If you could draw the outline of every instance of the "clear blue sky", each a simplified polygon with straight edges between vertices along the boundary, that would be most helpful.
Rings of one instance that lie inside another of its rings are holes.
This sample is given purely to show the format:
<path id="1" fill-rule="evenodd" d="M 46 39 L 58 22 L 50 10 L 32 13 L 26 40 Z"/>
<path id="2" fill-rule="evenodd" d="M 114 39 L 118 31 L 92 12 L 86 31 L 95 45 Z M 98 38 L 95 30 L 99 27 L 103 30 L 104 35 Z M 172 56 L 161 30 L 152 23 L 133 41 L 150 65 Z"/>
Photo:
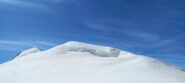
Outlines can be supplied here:
<path id="1" fill-rule="evenodd" d="M 110 46 L 118 48 L 127 51 L 148 56 L 185 68 L 185 0 L 0 0 L 0 63 L 6 62 L 22 50 L 32 47 L 38 47 L 44 50 L 57 45 L 71 40 Z"/>

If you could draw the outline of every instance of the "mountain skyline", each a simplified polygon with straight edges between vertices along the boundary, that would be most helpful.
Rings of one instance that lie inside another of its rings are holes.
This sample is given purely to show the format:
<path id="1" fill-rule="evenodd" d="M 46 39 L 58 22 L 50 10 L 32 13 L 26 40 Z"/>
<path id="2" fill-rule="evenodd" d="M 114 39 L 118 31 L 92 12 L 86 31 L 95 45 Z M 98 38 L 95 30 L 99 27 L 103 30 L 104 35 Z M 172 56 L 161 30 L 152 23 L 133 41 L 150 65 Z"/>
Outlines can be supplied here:
<path id="1" fill-rule="evenodd" d="M 33 47 L 37 47 L 44 50 L 64 43 L 68 41 L 77 41 L 96 44 L 109 46 L 121 49 L 125 51 L 131 52 L 137 54 L 148 56 L 176 65 L 185 69 L 185 17 L 184 13 L 185 7 L 185 1 L 183 0 L 129 0 L 0 0 L 0 64 L 8 61 L 18 53 L 26 49 Z"/>

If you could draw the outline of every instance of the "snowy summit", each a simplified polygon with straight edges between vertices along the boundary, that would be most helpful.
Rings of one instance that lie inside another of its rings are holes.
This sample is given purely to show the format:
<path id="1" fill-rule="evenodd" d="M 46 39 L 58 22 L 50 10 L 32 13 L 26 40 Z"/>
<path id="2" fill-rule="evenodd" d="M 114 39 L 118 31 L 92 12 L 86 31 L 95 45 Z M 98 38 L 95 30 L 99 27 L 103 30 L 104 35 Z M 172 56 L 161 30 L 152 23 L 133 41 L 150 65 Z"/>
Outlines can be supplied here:
<path id="1" fill-rule="evenodd" d="M 71 41 L 66 43 L 44 51 L 40 51 L 40 49 L 36 48 L 32 48 L 22 52 L 18 55 L 13 60 L 6 63 L 0 65 L 0 83 L 185 83 L 185 72 L 179 68 L 169 65 L 157 60 L 147 57 L 123 51 L 115 48 L 103 46 L 88 44 L 79 42 Z"/>

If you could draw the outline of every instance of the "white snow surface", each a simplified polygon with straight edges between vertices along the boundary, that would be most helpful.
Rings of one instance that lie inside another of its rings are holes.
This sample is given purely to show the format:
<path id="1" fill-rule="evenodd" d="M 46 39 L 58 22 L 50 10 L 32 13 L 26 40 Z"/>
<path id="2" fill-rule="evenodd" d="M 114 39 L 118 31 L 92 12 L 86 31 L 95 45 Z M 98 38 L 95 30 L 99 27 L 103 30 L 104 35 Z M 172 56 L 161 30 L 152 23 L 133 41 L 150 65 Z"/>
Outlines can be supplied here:
<path id="1" fill-rule="evenodd" d="M 31 48 L 20 53 L 20 54 L 15 57 L 16 58 L 22 57 L 33 53 L 40 52 L 40 49 L 33 47 L 35 48 Z"/>
<path id="2" fill-rule="evenodd" d="M 41 51 L 36 48 L 34 48 L 24 51 L 13 60 L 6 63 L 0 65 L 0 83 L 185 83 L 185 72 L 179 68 L 169 65 L 157 60 L 147 57 L 119 50 L 115 48 L 89 44 L 72 41 L 55 47 L 45 51 Z"/>

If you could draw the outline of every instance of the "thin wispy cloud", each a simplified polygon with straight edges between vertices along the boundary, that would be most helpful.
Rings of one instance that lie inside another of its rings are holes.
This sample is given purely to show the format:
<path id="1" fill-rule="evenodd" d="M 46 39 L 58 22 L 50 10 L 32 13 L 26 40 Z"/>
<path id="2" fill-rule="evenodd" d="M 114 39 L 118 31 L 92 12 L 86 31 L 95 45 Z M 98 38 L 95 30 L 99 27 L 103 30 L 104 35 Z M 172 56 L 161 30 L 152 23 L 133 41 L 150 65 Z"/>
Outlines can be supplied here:
<path id="1" fill-rule="evenodd" d="M 30 6 L 34 6 L 43 5 L 46 4 L 44 5 L 49 4 L 54 4 L 63 3 L 68 1 L 69 2 L 74 2 L 74 0 L 0 0 L 0 2 L 10 4 L 23 5 L 27 6 L 25 5 Z"/>
<path id="2" fill-rule="evenodd" d="M 23 41 L 19 41 L 9 40 L 0 40 L 0 44 L 8 44 L 13 45 L 26 46 L 31 46 L 31 45 Z"/>
<path id="3" fill-rule="evenodd" d="M 12 7 L 14 6 L 22 8 L 28 10 L 43 12 L 44 11 L 46 13 L 57 13 L 56 9 L 51 8 L 54 7 L 59 6 L 56 4 L 63 3 L 64 3 L 68 1 L 73 2 L 72 0 L 0 0 L 0 5 L 3 4 L 7 5 L 8 6 L 12 6 Z"/>
<path id="4" fill-rule="evenodd" d="M 41 0 L 0 0 L 1 5 L 2 3 L 5 4 L 13 6 L 14 5 L 27 8 L 35 8 L 39 9 L 37 8 L 42 9 L 49 9 L 48 3 L 49 5 L 51 2 L 47 0 L 46 1 L 44 0 L 39 1 Z"/>
<path id="5" fill-rule="evenodd" d="M 35 41 L 23 41 L 9 40 L 0 40 L 0 50 L 3 50 L 16 51 L 22 50 L 26 48 L 37 47 L 51 47 L 57 45 L 55 43 L 44 41 L 39 41 L 41 40 Z"/>
<path id="6" fill-rule="evenodd" d="M 31 46 L 35 44 L 39 44 L 49 46 L 57 45 L 54 43 L 53 43 L 45 41 L 37 40 L 39 41 L 27 40 L 29 41 L 24 41 L 20 40 L 22 41 L 10 40 L 0 40 L 0 44 L 10 44 L 14 45 L 27 46 Z"/>
<path id="7" fill-rule="evenodd" d="M 103 19 L 93 20 L 85 20 L 84 23 L 88 29 L 95 30 L 100 32 L 111 33 L 115 33 L 123 36 L 125 36 L 123 35 L 128 36 L 132 38 L 136 38 L 140 39 L 144 41 L 156 41 L 160 40 L 160 36 L 156 34 L 144 31 L 140 28 L 134 28 L 133 25 L 135 24 L 128 23 L 122 20 L 118 20 L 110 18 L 111 19 L 107 19 L 101 18 Z"/>
<path id="8" fill-rule="evenodd" d="M 0 0 L 1 3 L 11 4 L 18 5 L 31 6 L 38 6 L 38 4 L 36 3 L 34 3 L 22 0 Z"/>
<path id="9" fill-rule="evenodd" d="M 36 44 L 39 44 L 49 46 L 53 46 L 57 44 L 45 41 L 35 41 Z M 32 40 L 31 42 L 33 42 Z"/>

